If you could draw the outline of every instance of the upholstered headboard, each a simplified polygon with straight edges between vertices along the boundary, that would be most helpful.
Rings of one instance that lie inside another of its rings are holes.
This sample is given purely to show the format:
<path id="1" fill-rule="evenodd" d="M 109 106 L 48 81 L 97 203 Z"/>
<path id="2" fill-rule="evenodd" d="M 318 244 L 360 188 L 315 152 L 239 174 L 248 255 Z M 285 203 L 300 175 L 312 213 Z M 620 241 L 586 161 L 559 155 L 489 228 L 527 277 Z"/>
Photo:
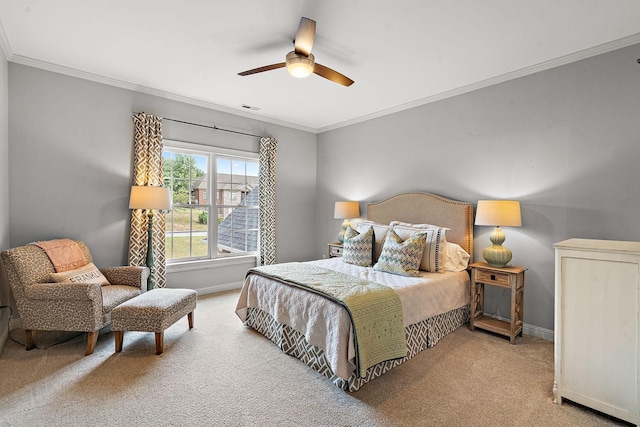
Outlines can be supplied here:
<path id="1" fill-rule="evenodd" d="M 448 228 L 446 235 L 447 241 L 458 244 L 473 257 L 473 204 L 449 199 L 434 194 L 426 193 L 406 193 L 397 195 L 380 202 L 372 203 L 367 206 L 367 219 L 382 224 L 388 224 L 394 220 L 419 224 L 426 223 Z"/>

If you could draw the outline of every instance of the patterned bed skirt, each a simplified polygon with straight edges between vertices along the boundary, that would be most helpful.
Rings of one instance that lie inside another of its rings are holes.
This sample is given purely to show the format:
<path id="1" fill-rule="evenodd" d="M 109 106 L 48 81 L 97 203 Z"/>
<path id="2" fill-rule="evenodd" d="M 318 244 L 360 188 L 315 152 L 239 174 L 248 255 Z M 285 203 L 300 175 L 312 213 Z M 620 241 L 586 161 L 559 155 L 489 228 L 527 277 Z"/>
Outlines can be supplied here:
<path id="1" fill-rule="evenodd" d="M 273 342 L 287 354 L 299 359 L 310 367 L 328 378 L 339 388 L 346 391 L 353 392 L 359 389 L 365 384 L 413 357 L 423 350 L 435 346 L 439 340 L 456 329 L 469 321 L 469 304 L 457 309 L 435 316 L 405 328 L 408 352 L 406 357 L 382 362 L 369 368 L 364 378 L 358 377 L 355 372 L 346 380 L 337 376 L 332 372 L 323 350 L 307 342 L 303 334 L 286 325 L 278 323 L 271 315 L 257 308 L 249 307 L 246 325 L 251 327 Z"/>

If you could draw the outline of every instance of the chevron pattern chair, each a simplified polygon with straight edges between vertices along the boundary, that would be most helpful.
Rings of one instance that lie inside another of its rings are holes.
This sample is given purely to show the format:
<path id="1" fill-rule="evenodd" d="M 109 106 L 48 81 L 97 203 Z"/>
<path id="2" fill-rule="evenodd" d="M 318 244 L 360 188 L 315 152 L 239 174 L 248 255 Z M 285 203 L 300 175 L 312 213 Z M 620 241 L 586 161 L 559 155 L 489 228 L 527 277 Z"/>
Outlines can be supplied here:
<path id="1" fill-rule="evenodd" d="M 55 269 L 45 252 L 36 245 L 26 245 L 2 251 L 1 257 L 26 335 L 26 351 L 35 347 L 35 331 L 74 331 L 87 332 L 86 356 L 92 354 L 95 348 L 100 329 L 111 323 L 111 311 L 118 305 L 144 292 L 149 272 L 147 267 L 125 266 L 99 269 L 111 284 L 106 286 L 95 283 L 52 283 L 50 278 Z M 85 243 L 76 241 L 88 262 L 92 262 L 91 254 Z"/>

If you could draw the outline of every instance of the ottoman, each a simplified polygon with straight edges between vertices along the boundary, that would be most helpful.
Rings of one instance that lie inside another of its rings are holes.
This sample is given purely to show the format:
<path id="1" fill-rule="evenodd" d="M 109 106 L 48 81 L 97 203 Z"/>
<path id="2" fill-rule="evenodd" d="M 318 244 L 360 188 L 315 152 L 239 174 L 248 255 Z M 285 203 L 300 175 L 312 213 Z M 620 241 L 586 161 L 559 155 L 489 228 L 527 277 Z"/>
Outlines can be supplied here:
<path id="1" fill-rule="evenodd" d="M 193 312 L 196 307 L 197 297 L 197 292 L 189 289 L 179 289 L 157 288 L 126 301 L 114 308 L 111 313 L 112 328 L 115 338 L 115 352 L 121 352 L 122 348 L 124 332 L 129 331 L 155 332 L 156 354 L 161 354 L 163 350 L 164 330 L 170 326 L 183 316 L 188 315 L 189 329 L 193 328 Z"/>

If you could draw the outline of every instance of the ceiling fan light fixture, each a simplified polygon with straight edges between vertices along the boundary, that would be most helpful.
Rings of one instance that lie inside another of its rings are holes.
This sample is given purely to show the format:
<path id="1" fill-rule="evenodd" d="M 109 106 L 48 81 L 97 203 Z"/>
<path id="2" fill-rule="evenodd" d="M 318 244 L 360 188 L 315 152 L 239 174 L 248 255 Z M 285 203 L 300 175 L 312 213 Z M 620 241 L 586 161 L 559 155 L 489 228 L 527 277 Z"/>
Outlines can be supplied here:
<path id="1" fill-rule="evenodd" d="M 300 78 L 304 78 L 308 76 L 313 73 L 315 62 L 315 58 L 311 53 L 307 56 L 301 54 L 297 54 L 294 50 L 286 55 L 286 67 L 289 74 L 295 77 Z"/>

